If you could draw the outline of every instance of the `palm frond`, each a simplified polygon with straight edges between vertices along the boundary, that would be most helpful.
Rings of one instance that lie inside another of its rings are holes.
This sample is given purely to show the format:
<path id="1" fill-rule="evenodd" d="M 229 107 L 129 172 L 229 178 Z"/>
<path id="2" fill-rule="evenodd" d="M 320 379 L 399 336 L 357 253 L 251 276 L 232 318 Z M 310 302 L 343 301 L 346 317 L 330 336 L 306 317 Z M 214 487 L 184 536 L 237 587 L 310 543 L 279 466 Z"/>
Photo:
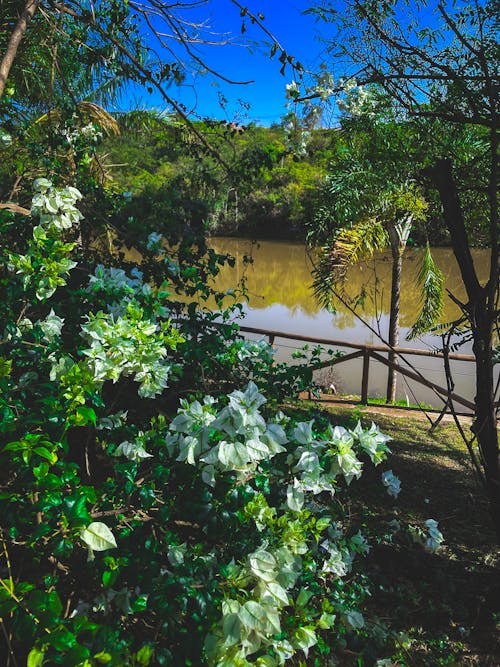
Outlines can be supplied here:
<path id="1" fill-rule="evenodd" d="M 96 103 L 88 101 L 80 101 L 77 105 L 79 113 L 83 121 L 95 123 L 102 130 L 108 135 L 114 134 L 116 135 L 120 134 L 118 123 L 114 116 Z M 40 116 L 34 123 L 34 125 L 44 125 L 50 122 L 52 123 L 61 121 L 62 115 L 59 109 L 54 109 Z"/>
<path id="2" fill-rule="evenodd" d="M 341 278 L 345 277 L 345 273 L 348 267 L 362 260 L 373 256 L 376 252 L 384 250 L 387 246 L 389 241 L 387 231 L 380 221 L 373 219 L 361 221 L 351 227 L 346 227 L 340 230 L 335 240 L 336 264 Z"/>
<path id="3" fill-rule="evenodd" d="M 423 300 L 423 304 L 420 312 L 415 322 L 407 336 L 408 341 L 413 339 L 431 329 L 442 315 L 443 309 L 444 278 L 442 273 L 436 265 L 432 257 L 428 243 L 422 259 L 422 262 L 417 280 L 422 292 Z"/>
<path id="4" fill-rule="evenodd" d="M 384 250 L 387 246 L 389 241 L 387 231 L 379 221 L 374 219 L 362 221 L 351 227 L 341 229 L 336 238 L 329 241 L 321 248 L 313 272 L 313 288 L 315 297 L 322 306 L 332 310 L 335 292 L 343 294 L 347 269 L 362 260 L 371 257 L 377 252 Z"/>
<path id="5" fill-rule="evenodd" d="M 320 306 L 335 313 L 335 304 L 336 286 L 337 280 L 335 274 L 335 251 L 333 242 L 327 243 L 320 249 L 312 271 L 313 282 L 312 287 L 314 295 Z"/>
<path id="6" fill-rule="evenodd" d="M 118 123 L 114 116 L 107 111 L 102 106 L 90 101 L 80 101 L 78 104 L 78 109 L 81 114 L 99 126 L 105 133 L 109 135 L 113 134 L 116 135 L 120 134 Z"/>

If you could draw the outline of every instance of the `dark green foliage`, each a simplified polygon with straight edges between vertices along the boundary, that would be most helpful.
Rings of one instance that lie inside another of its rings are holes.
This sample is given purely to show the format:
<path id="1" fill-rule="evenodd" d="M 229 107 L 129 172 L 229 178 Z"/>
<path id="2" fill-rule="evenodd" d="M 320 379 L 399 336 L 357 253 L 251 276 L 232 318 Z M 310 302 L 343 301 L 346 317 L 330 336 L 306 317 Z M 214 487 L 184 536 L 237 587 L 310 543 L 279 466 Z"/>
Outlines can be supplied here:
<path id="1" fill-rule="evenodd" d="M 129 209 L 143 211 L 146 220 L 161 217 L 197 227 L 203 226 L 211 233 L 237 234 L 258 237 L 303 237 L 305 221 L 312 215 L 313 205 L 337 134 L 319 131 L 306 156 L 297 159 L 289 147 L 284 130 L 279 126 L 264 128 L 250 124 L 237 133 L 227 129 L 226 125 L 213 122 L 197 123 L 196 128 L 216 146 L 230 168 L 226 170 L 204 153 L 203 148 L 186 133 L 173 118 L 159 121 L 156 125 L 133 131 L 127 127 L 127 114 L 119 119 L 123 128 L 121 137 L 107 141 L 105 147 L 115 164 L 124 165 L 113 171 L 115 191 L 131 191 L 134 196 Z"/>

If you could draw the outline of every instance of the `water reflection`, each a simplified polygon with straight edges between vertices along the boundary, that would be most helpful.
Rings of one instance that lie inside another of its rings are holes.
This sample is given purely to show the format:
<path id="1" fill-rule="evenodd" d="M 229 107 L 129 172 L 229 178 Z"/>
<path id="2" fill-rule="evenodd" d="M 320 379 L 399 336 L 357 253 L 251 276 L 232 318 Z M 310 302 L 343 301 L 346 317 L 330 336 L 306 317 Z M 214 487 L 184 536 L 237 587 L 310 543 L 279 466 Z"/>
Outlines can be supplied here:
<path id="1" fill-rule="evenodd" d="M 292 314 L 300 310 L 309 315 L 315 315 L 321 311 L 311 292 L 311 262 L 302 244 L 278 241 L 264 241 L 255 243 L 245 240 L 229 238 L 215 238 L 209 243 L 217 252 L 227 252 L 236 258 L 235 268 L 224 267 L 216 283 L 221 288 L 233 286 L 244 275 L 249 295 L 249 304 L 252 309 L 263 309 L 275 304 L 285 305 Z M 390 253 L 382 253 L 373 260 L 365 261 L 349 269 L 347 275 L 346 292 L 352 299 L 366 290 L 366 297 L 359 311 L 370 317 L 382 313 L 387 314 L 389 310 L 391 269 Z M 401 322 L 404 327 L 410 327 L 421 304 L 418 288 L 416 284 L 422 249 L 408 249 L 405 254 L 402 275 L 402 287 Z M 435 248 L 432 252 L 437 265 L 444 274 L 446 287 L 460 300 L 464 300 L 465 294 L 456 261 L 451 250 L 446 248 Z M 473 254 L 480 280 L 487 281 L 489 268 L 489 252 L 485 250 L 474 250 Z M 336 328 L 344 328 L 352 326 L 355 318 L 342 304 L 338 304 L 339 317 L 336 321 Z M 458 306 L 447 296 L 442 321 L 449 322 L 459 316 Z M 253 263 L 245 266 L 243 257 L 253 257 Z"/>
<path id="2" fill-rule="evenodd" d="M 227 238 L 211 239 L 211 245 L 217 252 L 228 252 L 236 258 L 235 268 L 225 267 L 217 278 L 217 288 L 224 291 L 234 286 L 244 276 L 248 293 L 248 302 L 245 306 L 245 325 L 355 342 L 380 343 L 380 339 L 340 303 L 335 314 L 322 309 L 315 300 L 311 288 L 311 263 L 302 244 L 278 241 L 265 241 L 254 244 L 246 240 Z M 364 291 L 365 297 L 357 311 L 370 326 L 384 337 L 387 331 L 390 296 L 391 263 L 389 254 L 381 254 L 374 260 L 363 262 L 348 270 L 346 292 L 352 298 Z M 439 348 L 439 337 L 427 336 L 409 343 L 405 338 L 419 311 L 421 304 L 417 279 L 422 249 L 409 249 L 405 254 L 402 276 L 401 333 L 401 346 Z M 463 301 L 465 297 L 459 270 L 451 249 L 435 248 L 432 255 L 444 275 L 446 288 L 457 298 Z M 359 394 L 360 364 L 354 361 L 347 371 L 344 366 L 339 366 L 336 380 L 342 391 Z M 454 363 L 456 392 L 473 399 L 473 364 Z M 445 385 L 440 359 L 413 357 L 412 361 L 429 379 Z M 427 389 L 399 380 L 399 397 L 439 404 L 433 393 Z M 386 371 L 385 367 L 374 364 L 370 368 L 370 392 L 374 395 L 385 395 Z M 473 255 L 480 280 L 486 282 L 489 270 L 489 254 L 487 250 L 474 250 Z M 442 322 L 449 322 L 459 317 L 460 310 L 453 300 L 446 295 Z M 279 358 L 289 358 L 291 342 L 279 341 Z M 245 265 L 244 256 L 252 256 L 253 263 Z M 470 348 L 459 350 L 469 354 Z"/>

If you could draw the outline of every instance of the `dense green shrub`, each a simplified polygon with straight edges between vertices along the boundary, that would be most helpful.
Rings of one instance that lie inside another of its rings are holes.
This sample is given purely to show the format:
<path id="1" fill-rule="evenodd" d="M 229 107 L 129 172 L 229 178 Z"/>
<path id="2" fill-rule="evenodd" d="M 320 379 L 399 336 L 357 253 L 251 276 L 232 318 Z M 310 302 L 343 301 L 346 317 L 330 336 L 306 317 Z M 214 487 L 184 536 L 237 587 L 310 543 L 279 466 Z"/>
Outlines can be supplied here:
<path id="1" fill-rule="evenodd" d="M 5 641 L 4 661 L 42 665 L 280 665 L 297 655 L 326 656 L 357 636 L 372 656 L 385 652 L 388 636 L 377 620 L 364 619 L 361 608 L 369 589 L 361 558 L 369 553 L 368 535 L 351 523 L 344 507 L 347 486 L 361 475 L 363 466 L 386 461 L 389 439 L 374 426 L 370 429 L 333 427 L 325 421 L 292 421 L 277 409 L 277 402 L 304 386 L 308 373 L 272 365 L 272 350 L 265 344 L 239 340 L 231 308 L 217 317 L 201 305 L 211 296 L 206 279 L 222 260 L 182 242 L 177 247 L 177 263 L 167 254 L 160 234 L 151 233 L 143 244 L 144 270 L 79 264 L 80 192 L 73 187 L 55 188 L 46 178 L 35 181 L 31 220 L 2 215 L 3 238 L 21 238 L 14 249 L 3 245 L 0 265 L 2 332 L 0 351 L 0 504 L 2 553 L 0 557 L 0 613 Z M 399 481 L 386 469 L 381 480 L 392 496 L 399 494 Z M 160 278 L 170 277 L 171 289 L 184 295 L 176 303 Z"/>

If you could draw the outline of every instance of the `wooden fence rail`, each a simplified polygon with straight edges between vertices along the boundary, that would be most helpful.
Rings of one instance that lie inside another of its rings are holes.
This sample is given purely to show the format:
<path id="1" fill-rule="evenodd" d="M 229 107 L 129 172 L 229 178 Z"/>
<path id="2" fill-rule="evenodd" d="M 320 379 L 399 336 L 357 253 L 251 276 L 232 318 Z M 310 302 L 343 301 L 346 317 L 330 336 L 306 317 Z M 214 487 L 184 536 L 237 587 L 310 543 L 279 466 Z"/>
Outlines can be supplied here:
<path id="1" fill-rule="evenodd" d="M 366 405 L 368 401 L 369 366 L 371 359 L 394 369 L 399 373 L 418 383 L 431 389 L 440 396 L 444 404 L 449 398 L 473 411 L 475 407 L 474 402 L 454 392 L 450 393 L 448 389 L 436 383 L 429 380 L 422 375 L 399 364 L 390 362 L 380 353 L 388 353 L 391 348 L 381 345 L 365 344 L 339 340 L 314 337 L 274 330 L 270 330 L 253 327 L 241 326 L 240 330 L 244 332 L 266 336 L 270 344 L 274 344 L 275 339 L 279 338 L 320 345 L 348 348 L 356 350 L 346 355 L 314 365 L 314 369 L 329 367 L 360 357 L 363 359 L 361 386 L 361 403 Z M 442 352 L 420 349 L 398 347 L 393 349 L 399 356 L 421 356 L 441 358 L 446 357 Z M 474 355 L 450 353 L 447 356 L 449 360 L 468 362 L 475 362 Z"/>

